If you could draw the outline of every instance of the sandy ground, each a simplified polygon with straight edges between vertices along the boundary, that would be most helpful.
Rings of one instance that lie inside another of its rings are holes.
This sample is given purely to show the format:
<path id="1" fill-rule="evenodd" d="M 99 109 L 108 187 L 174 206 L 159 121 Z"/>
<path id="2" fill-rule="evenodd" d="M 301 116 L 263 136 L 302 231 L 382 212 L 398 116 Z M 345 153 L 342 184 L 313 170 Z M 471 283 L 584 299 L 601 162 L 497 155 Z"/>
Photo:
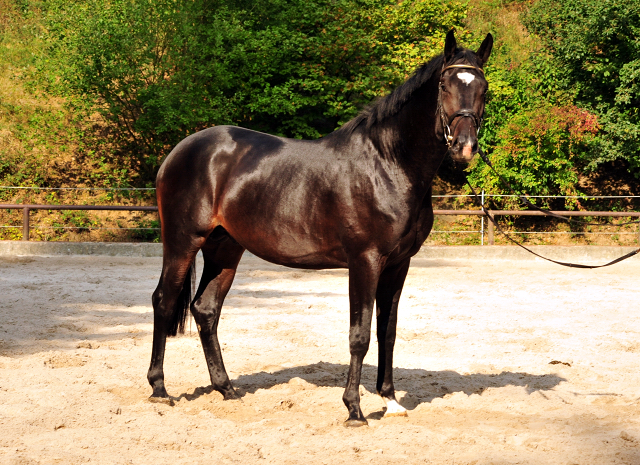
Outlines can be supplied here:
<path id="1" fill-rule="evenodd" d="M 252 257 L 244 257 L 219 326 L 226 364 L 233 382 L 243 395 L 241 400 L 223 401 L 218 393 L 211 392 L 201 347 L 195 331 L 169 340 L 165 368 L 168 392 L 178 399 L 173 407 L 147 402 L 150 391 L 146 378 L 152 342 L 152 314 L 150 296 L 160 272 L 160 258 L 95 257 L 21 257 L 0 259 L 0 462 L 4 464 L 228 464 L 340 464 L 345 463 L 408 464 L 640 464 L 640 293 L 638 286 L 640 259 L 596 271 L 573 270 L 539 262 L 414 260 L 401 301 L 395 370 L 399 401 L 410 410 L 408 418 L 383 418 L 384 404 L 375 393 L 376 343 L 374 337 L 362 376 L 362 406 L 370 426 L 351 430 L 342 426 L 347 413 L 341 400 L 348 362 L 347 274 L 344 270 L 300 271 L 275 266 Z"/>

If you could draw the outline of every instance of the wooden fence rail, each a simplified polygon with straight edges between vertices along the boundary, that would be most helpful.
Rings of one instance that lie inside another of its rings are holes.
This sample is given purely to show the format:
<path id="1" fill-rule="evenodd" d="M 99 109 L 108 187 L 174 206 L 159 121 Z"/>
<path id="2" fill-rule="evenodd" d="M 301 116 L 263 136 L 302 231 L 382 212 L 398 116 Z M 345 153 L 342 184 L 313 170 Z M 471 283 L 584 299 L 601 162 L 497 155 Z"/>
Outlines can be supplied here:
<path id="1" fill-rule="evenodd" d="M 27 241 L 29 240 L 30 232 L 30 210 L 90 210 L 94 211 L 98 210 L 105 211 L 158 211 L 158 206 L 115 206 L 93 205 L 42 205 L 20 204 L 0 204 L 0 209 L 21 209 L 23 212 L 23 231 L 22 240 Z"/>
<path id="2" fill-rule="evenodd" d="M 129 211 L 158 211 L 158 206 L 117 206 L 95 205 L 42 205 L 20 204 L 0 204 L 0 209 L 17 209 L 23 211 L 23 236 L 22 240 L 28 241 L 30 234 L 30 210 L 76 210 Z M 587 216 L 600 217 L 640 217 L 640 212 L 619 212 L 597 211 L 553 211 L 553 213 L 564 216 L 583 217 Z M 434 216 L 483 216 L 484 214 L 482 210 L 434 210 Z M 545 216 L 544 213 L 538 211 L 518 210 L 489 210 L 492 217 L 511 215 L 528 216 Z M 489 221 L 488 226 L 488 241 L 489 245 L 494 245 L 494 227 L 493 223 Z"/>
<path id="3" fill-rule="evenodd" d="M 576 217 L 589 217 L 593 216 L 608 217 L 640 217 L 640 212 L 618 212 L 596 211 L 552 211 L 552 213 L 568 217 L 572 216 Z M 510 215 L 529 216 L 546 216 L 543 212 L 532 210 L 489 210 L 490 215 L 493 217 Z M 484 216 L 483 210 L 434 210 L 434 215 L 453 216 L 451 215 L 472 216 Z M 487 231 L 489 245 L 495 245 L 495 235 L 493 222 L 489 221 Z"/>

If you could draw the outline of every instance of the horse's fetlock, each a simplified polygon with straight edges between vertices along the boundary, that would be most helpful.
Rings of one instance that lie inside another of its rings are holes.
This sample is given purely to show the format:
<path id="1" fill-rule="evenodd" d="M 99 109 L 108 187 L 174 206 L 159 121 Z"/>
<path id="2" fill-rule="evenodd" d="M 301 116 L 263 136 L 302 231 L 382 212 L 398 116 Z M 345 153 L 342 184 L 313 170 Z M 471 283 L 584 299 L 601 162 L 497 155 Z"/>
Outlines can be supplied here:
<path id="1" fill-rule="evenodd" d="M 150 385 L 153 386 L 157 383 L 159 382 L 163 384 L 164 382 L 164 374 L 162 370 L 156 369 L 150 369 L 147 374 L 147 378 Z"/>
<path id="2" fill-rule="evenodd" d="M 383 383 L 383 384 L 380 389 L 377 390 L 379 395 L 384 398 L 387 399 L 395 399 L 395 389 L 393 384 L 389 384 Z"/>
<path id="3" fill-rule="evenodd" d="M 359 394 L 357 390 L 356 389 L 354 392 L 346 392 L 344 393 L 342 398 L 345 405 L 349 408 L 351 408 L 354 404 L 359 406 L 360 398 Z"/>

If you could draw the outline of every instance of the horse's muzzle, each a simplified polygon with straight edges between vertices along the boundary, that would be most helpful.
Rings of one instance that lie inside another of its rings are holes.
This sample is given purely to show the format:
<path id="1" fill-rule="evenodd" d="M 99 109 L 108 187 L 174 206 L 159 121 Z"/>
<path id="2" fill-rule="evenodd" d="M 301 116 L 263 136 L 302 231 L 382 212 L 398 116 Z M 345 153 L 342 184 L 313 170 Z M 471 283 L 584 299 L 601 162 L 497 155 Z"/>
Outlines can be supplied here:
<path id="1" fill-rule="evenodd" d="M 454 161 L 464 163 L 469 163 L 478 151 L 478 142 L 476 136 L 466 137 L 461 135 L 452 146 L 450 152 L 451 157 Z"/>

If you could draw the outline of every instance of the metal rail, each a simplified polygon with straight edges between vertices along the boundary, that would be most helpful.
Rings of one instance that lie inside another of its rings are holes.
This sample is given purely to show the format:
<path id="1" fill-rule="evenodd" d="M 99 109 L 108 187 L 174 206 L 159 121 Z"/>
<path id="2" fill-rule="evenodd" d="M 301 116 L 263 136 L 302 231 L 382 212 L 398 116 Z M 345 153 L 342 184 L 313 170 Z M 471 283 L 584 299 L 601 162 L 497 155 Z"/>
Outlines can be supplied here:
<path id="1" fill-rule="evenodd" d="M 106 211 L 158 211 L 158 206 L 117 206 L 95 205 L 47 205 L 25 204 L 0 204 L 0 210 L 17 209 L 23 211 L 23 240 L 28 242 L 30 233 L 30 210 L 83 210 Z M 623 217 L 640 217 L 640 212 L 620 212 L 598 211 L 553 211 L 552 213 L 564 216 L 578 216 Z M 434 210 L 434 215 L 439 216 L 484 216 L 483 210 Z M 509 215 L 530 216 L 545 216 L 544 213 L 538 211 L 518 210 L 489 210 L 492 217 Z M 489 245 L 494 245 L 494 226 L 492 222 L 488 222 L 488 239 Z"/>
<path id="2" fill-rule="evenodd" d="M 585 217 L 590 216 L 613 217 L 640 217 L 640 212 L 618 212 L 596 211 L 550 211 L 554 214 L 565 216 L 578 216 Z M 490 215 L 495 218 L 497 216 L 515 215 L 524 216 L 546 216 L 543 212 L 532 210 L 489 210 Z M 457 215 L 468 216 L 484 216 L 483 210 L 434 210 L 434 215 L 453 216 Z M 488 221 L 488 241 L 489 245 L 495 245 L 495 235 L 493 222 Z"/>

